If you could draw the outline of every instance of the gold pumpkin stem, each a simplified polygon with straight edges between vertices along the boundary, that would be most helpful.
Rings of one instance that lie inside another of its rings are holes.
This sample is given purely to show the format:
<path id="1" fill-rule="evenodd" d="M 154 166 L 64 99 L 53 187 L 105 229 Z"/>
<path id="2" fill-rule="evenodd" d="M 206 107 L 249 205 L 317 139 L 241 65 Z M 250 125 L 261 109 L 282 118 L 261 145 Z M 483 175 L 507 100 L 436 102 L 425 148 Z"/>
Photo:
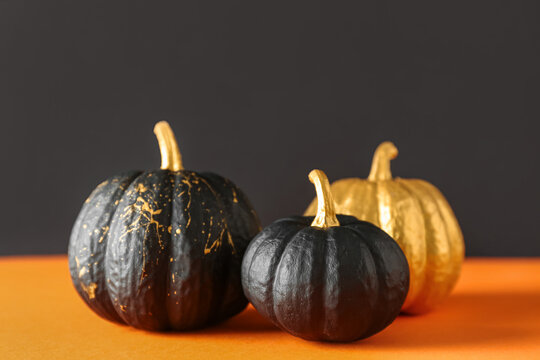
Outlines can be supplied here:
<path id="1" fill-rule="evenodd" d="M 161 155 L 161 169 L 165 170 L 176 171 L 183 170 L 183 168 L 181 156 L 176 139 L 170 125 L 165 121 L 159 121 L 154 128 L 154 132 L 157 138 Z"/>
<path id="2" fill-rule="evenodd" d="M 329 182 L 327 177 L 323 171 L 314 168 L 309 174 L 309 179 L 315 186 L 317 196 L 318 206 L 317 213 L 311 225 L 313 227 L 324 229 L 334 226 L 340 226 L 339 222 L 336 216 L 334 201 L 330 188 Z"/>
<path id="3" fill-rule="evenodd" d="M 375 151 L 372 162 L 370 173 L 367 179 L 371 181 L 392 180 L 392 176 L 390 166 L 390 161 L 396 158 L 398 154 L 398 150 L 392 142 L 387 141 L 380 144 Z"/>

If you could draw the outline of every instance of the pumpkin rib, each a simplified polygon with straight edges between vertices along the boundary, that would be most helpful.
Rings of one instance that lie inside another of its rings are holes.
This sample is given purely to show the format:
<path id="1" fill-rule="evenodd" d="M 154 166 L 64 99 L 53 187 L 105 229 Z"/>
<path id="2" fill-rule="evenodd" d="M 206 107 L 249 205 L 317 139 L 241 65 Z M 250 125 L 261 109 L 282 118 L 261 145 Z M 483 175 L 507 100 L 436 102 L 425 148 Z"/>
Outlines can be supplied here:
<path id="1" fill-rule="evenodd" d="M 372 257 L 378 281 L 378 292 L 377 303 L 390 303 L 396 300 L 387 297 L 390 293 L 386 277 L 382 270 L 388 271 L 388 264 L 383 257 L 380 256 L 381 252 L 379 245 L 388 251 L 387 246 L 394 247 L 393 256 L 402 257 L 401 261 L 407 261 L 406 257 L 399 247 L 387 233 L 385 237 L 378 238 L 375 242 L 366 238 L 368 229 L 361 232 L 354 228 L 359 235 L 366 246 L 369 250 L 368 252 Z M 365 332 L 366 336 L 370 336 L 380 331 L 388 326 L 399 313 L 401 308 L 392 313 L 385 312 L 377 315 L 382 319 L 378 322 L 371 322 L 372 325 Z M 410 284 L 410 268 L 405 279 L 406 280 L 407 288 Z M 368 223 L 371 227 L 371 231 L 378 231 L 378 229 L 375 225 Z M 405 292 L 401 301 L 403 303 L 407 297 L 407 292 Z"/>
<path id="2" fill-rule="evenodd" d="M 364 233 L 360 231 L 352 225 L 344 227 L 354 233 L 360 241 L 362 249 L 359 253 L 363 255 L 364 259 L 364 264 L 366 264 L 364 272 L 369 273 L 371 272 L 375 274 L 376 280 L 373 285 L 377 288 L 372 291 L 377 295 L 372 300 L 370 304 L 370 310 L 368 313 L 370 317 L 367 322 L 364 317 L 363 319 L 366 325 L 362 330 L 363 338 L 371 335 L 370 329 L 377 323 L 374 320 L 374 311 L 376 310 L 381 298 L 382 293 L 381 280 L 382 276 L 381 272 L 384 268 L 379 267 L 377 263 L 373 252 L 374 250 L 371 245 L 371 240 L 367 239 Z M 370 270 L 368 270 L 367 264 L 370 263 Z M 373 226 L 370 222 L 368 224 Z"/>
<path id="3" fill-rule="evenodd" d="M 282 245 L 283 250 L 278 256 L 278 260 L 275 269 L 274 276 L 271 287 L 272 301 L 272 310 L 277 325 L 281 328 L 290 331 L 286 325 L 282 321 L 280 309 L 276 308 L 277 304 L 279 304 L 279 301 L 276 301 L 276 294 L 279 294 L 274 290 L 279 287 L 275 285 L 280 279 L 280 274 L 284 266 L 284 262 L 285 256 L 290 249 L 291 245 L 296 241 L 301 231 L 305 229 L 302 228 L 291 233 L 294 235 L 285 238 L 283 242 L 283 247 Z"/>
<path id="4" fill-rule="evenodd" d="M 216 254 L 221 255 L 222 246 L 217 239 L 209 246 L 210 239 L 216 224 L 221 223 L 226 219 L 220 214 L 224 209 L 217 201 L 210 189 L 201 186 L 199 177 L 196 173 L 189 171 L 183 171 L 175 175 L 175 199 L 184 199 L 173 202 L 173 212 L 181 214 L 187 214 L 187 220 L 184 219 L 183 230 L 179 227 L 174 229 L 175 244 L 182 249 L 187 249 L 187 259 L 200 257 L 198 261 L 181 261 L 185 266 L 189 266 L 189 270 L 183 272 L 181 267 L 178 272 L 174 272 L 177 276 L 178 288 L 170 288 L 174 281 L 168 281 L 168 292 L 172 301 L 168 301 L 169 320 L 173 329 L 178 330 L 189 328 L 196 328 L 215 319 L 215 294 L 216 286 L 208 286 L 209 283 L 224 286 L 221 282 L 216 281 Z M 176 263 L 175 256 L 182 256 L 182 252 L 168 255 L 174 260 L 169 265 L 169 274 L 171 274 L 171 267 Z M 172 324 L 171 313 L 178 312 L 174 324 Z M 194 223 L 203 226 L 203 230 L 199 231 L 194 228 Z M 210 217 L 217 217 L 216 221 L 210 221 Z M 193 276 L 193 274 L 200 274 L 203 276 Z M 194 206 L 194 204 L 201 204 L 201 206 Z M 212 201 L 217 203 L 208 204 Z M 183 295 L 191 294 L 187 297 Z M 175 233 L 180 230 L 179 234 Z"/>
<path id="5" fill-rule="evenodd" d="M 443 299 L 447 294 L 446 290 L 441 291 L 440 286 L 434 286 L 434 284 L 444 284 L 446 279 L 440 280 L 440 276 L 446 277 L 444 274 L 447 270 L 451 258 L 442 261 L 441 255 L 444 255 L 444 250 L 442 253 L 439 245 L 444 245 L 447 252 L 451 251 L 446 228 L 442 231 L 438 233 L 441 238 L 437 242 L 437 232 L 432 230 L 440 229 L 440 226 L 434 226 L 433 223 L 435 213 L 440 218 L 438 223 L 444 223 L 437 204 L 433 199 L 429 191 L 422 190 L 414 183 L 414 179 L 402 180 L 402 184 L 408 188 L 414 195 L 418 199 L 423 199 L 419 202 L 424 216 L 426 228 L 427 259 L 426 276 L 425 282 L 423 287 L 416 302 L 412 304 L 407 310 L 413 313 L 422 313 L 430 310 L 439 299 Z M 427 203 L 426 198 L 428 198 L 434 212 L 430 212 L 426 207 Z M 427 237 L 430 233 L 431 239 Z"/>
<path id="6" fill-rule="evenodd" d="M 408 195 L 407 197 L 415 207 L 417 214 L 413 214 L 411 217 L 421 222 L 422 238 L 414 241 L 409 241 L 415 238 L 410 234 L 403 233 L 403 240 L 400 236 L 394 237 L 400 246 L 404 247 L 401 242 L 405 243 L 410 246 L 406 249 L 403 249 L 409 263 L 410 279 L 409 291 L 402 309 L 406 313 L 409 307 L 413 305 L 422 291 L 426 278 L 426 270 L 428 258 L 428 246 L 426 238 L 426 231 L 425 216 L 418 198 L 404 183 L 406 179 L 395 178 L 395 185 Z M 404 213 L 409 212 L 409 217 L 411 214 L 411 209 L 403 210 L 400 215 L 406 222 Z M 421 249 L 413 252 L 412 247 L 418 244 L 422 244 Z"/>
<path id="7" fill-rule="evenodd" d="M 422 180 L 414 180 L 417 186 L 423 188 L 426 196 L 429 196 L 436 205 L 437 210 L 441 218 L 446 234 L 447 246 L 449 254 L 449 259 L 450 269 L 444 282 L 445 286 L 444 292 L 441 292 L 440 297 L 443 298 L 447 296 L 452 290 L 456 283 L 459 276 L 461 266 L 461 262 L 463 258 L 461 254 L 463 248 L 462 244 L 461 235 L 458 239 L 458 241 L 453 242 L 454 237 L 451 228 L 451 220 L 446 212 L 448 209 L 451 210 L 445 199 L 436 187 Z M 452 224 L 455 228 L 460 229 L 456 225 L 457 221 L 452 213 L 453 220 Z"/>
<path id="8" fill-rule="evenodd" d="M 120 200 L 116 215 L 111 225 L 111 234 L 115 240 L 108 243 L 106 258 L 106 274 L 110 281 L 108 284 L 116 310 L 126 323 L 134 327 L 152 330 L 166 330 L 168 323 L 167 319 L 159 305 L 162 301 L 166 278 L 167 264 L 167 247 L 169 243 L 167 228 L 169 224 L 171 207 L 170 202 L 160 200 L 160 195 L 170 198 L 172 191 L 170 179 L 172 174 L 166 170 L 158 170 L 143 173 L 135 179 Z M 118 214 L 119 210 L 124 213 Z"/>
<path id="9" fill-rule="evenodd" d="M 459 272 L 464 255 L 464 250 L 463 237 L 457 220 L 448 202 L 442 193 L 433 185 L 427 182 L 419 181 L 419 183 L 431 191 L 431 194 L 438 205 L 446 227 L 449 241 L 449 245 L 452 251 L 452 258 L 456 261 L 453 261 L 454 267 L 457 272 L 455 282 L 459 276 Z"/>
<path id="10" fill-rule="evenodd" d="M 77 291 L 85 303 L 100 316 L 111 321 L 126 324 L 117 314 L 110 298 L 106 278 L 103 270 L 105 266 L 105 252 L 99 251 L 99 248 L 106 248 L 110 232 L 110 225 L 116 210 L 115 202 L 119 200 L 129 185 L 141 172 L 134 171 L 112 176 L 100 184 L 91 194 L 83 206 L 73 228 L 68 251 L 72 278 Z M 93 266 L 89 263 L 82 265 L 87 268 L 86 272 L 91 277 L 90 284 L 92 291 L 93 298 L 89 300 L 87 291 L 90 289 L 88 284 L 81 285 L 80 275 L 81 263 L 85 263 L 80 258 L 80 253 L 85 247 L 92 256 Z M 97 208 L 101 211 L 96 222 L 101 223 L 100 227 L 99 238 L 93 233 L 88 236 L 81 235 L 81 230 L 88 219 L 89 213 Z M 98 196 L 107 197 L 103 192 L 112 184 L 119 184 L 112 191 L 112 197 L 103 205 L 100 198 L 94 206 L 93 202 Z M 102 269 L 99 271 L 95 268 Z"/>
<path id="11" fill-rule="evenodd" d="M 329 235 L 326 240 L 326 250 L 324 255 L 325 259 L 323 291 L 324 301 L 323 300 L 324 316 L 323 328 L 320 332 L 323 338 L 329 338 L 335 330 L 329 326 L 336 323 L 339 315 L 335 310 L 339 304 L 339 285 L 341 281 L 338 270 L 341 263 L 338 255 L 338 245 L 336 240 L 329 230 Z M 335 276 L 335 280 L 332 284 L 330 280 L 331 276 Z"/>
<path id="12" fill-rule="evenodd" d="M 264 229 L 250 244 L 246 252 L 242 266 L 242 272 L 243 288 L 247 289 L 247 282 L 253 283 L 255 281 L 247 274 L 253 274 L 252 268 L 259 260 L 262 255 L 266 256 L 270 253 L 271 257 L 266 273 L 271 275 L 271 279 L 266 279 L 267 281 L 257 287 L 258 289 L 262 288 L 266 290 L 264 293 L 264 299 L 255 299 L 247 294 L 250 301 L 256 305 L 259 311 L 263 312 L 279 327 L 274 311 L 273 292 L 276 270 L 284 250 L 289 241 L 275 241 L 271 242 L 267 241 L 266 234 L 270 234 L 275 231 L 274 228 L 281 227 L 285 222 L 287 231 L 281 230 L 275 237 L 279 239 L 286 239 L 292 236 L 300 230 L 302 225 L 290 218 L 281 221 L 276 221 Z M 278 244 L 273 248 L 269 248 L 269 244 L 271 245 Z M 252 290 L 249 295 L 254 295 Z M 259 283 L 259 278 L 256 282 Z"/>
<path id="13" fill-rule="evenodd" d="M 221 266 L 221 268 L 217 273 L 213 272 L 212 282 L 218 285 L 217 289 L 215 288 L 210 297 L 209 304 L 209 309 L 205 312 L 207 316 L 204 322 L 210 322 L 212 318 L 216 321 L 221 320 L 220 315 L 222 309 L 220 308 L 224 305 L 223 300 L 225 296 L 228 284 L 227 282 L 230 272 L 230 266 Z M 231 237 L 227 216 L 223 215 L 224 232 L 223 237 L 216 233 L 216 238 L 212 244 L 212 248 L 219 240 L 219 247 L 216 253 L 218 253 L 221 258 L 225 258 L 224 264 L 229 264 L 231 253 L 228 248 L 231 247 L 234 251 L 234 242 L 232 246 L 229 241 L 225 241 L 225 232 Z M 196 175 L 199 181 L 203 183 L 209 192 L 204 197 L 208 199 L 214 199 L 215 205 L 211 207 L 220 211 L 227 212 L 226 206 L 216 191 L 206 179 L 204 176 Z M 208 235 L 207 243 L 205 249 L 208 245 L 212 234 Z M 228 179 L 224 181 L 228 186 Z M 216 262 L 212 262 L 213 267 Z M 212 231 L 211 227 L 208 231 Z M 217 274 L 220 278 L 216 278 Z M 204 283 L 200 284 L 204 287 Z M 207 260 L 205 255 L 204 260 Z"/>
<path id="14" fill-rule="evenodd" d="M 212 252 L 208 253 L 210 254 L 202 256 L 199 260 L 194 263 L 192 261 L 191 266 L 196 265 L 192 270 L 194 274 L 198 274 L 203 276 L 195 276 L 193 284 L 195 288 L 186 289 L 186 291 L 195 294 L 195 298 L 189 297 L 190 302 L 195 306 L 195 310 L 191 312 L 192 318 L 187 328 L 199 327 L 195 324 L 201 324 L 207 322 L 209 318 L 208 313 L 211 309 L 212 295 L 208 283 L 213 283 L 213 272 L 214 268 L 213 263 L 209 264 L 207 256 L 213 256 Z M 191 257 L 201 253 L 206 247 L 206 243 L 202 238 L 207 234 L 199 234 L 199 231 L 195 232 L 193 224 L 202 225 L 205 214 L 204 211 L 197 212 L 201 209 L 192 204 L 201 204 L 202 199 L 207 199 L 200 193 L 201 187 L 194 188 L 198 179 L 194 172 L 190 172 L 187 180 L 191 185 L 191 205 L 188 213 L 190 224 L 186 229 L 184 242 L 193 242 L 194 253 Z M 201 249 L 203 243 L 205 244 L 203 249 Z"/>
<path id="15" fill-rule="evenodd" d="M 382 269 L 387 269 L 381 265 L 380 261 L 376 261 L 375 252 L 378 256 L 379 249 L 374 248 L 371 240 L 367 239 L 364 233 L 356 228 L 354 224 L 351 226 L 347 226 L 347 228 L 354 232 L 361 241 L 366 250 L 361 252 L 364 255 L 369 254 L 373 269 L 372 271 L 376 274 L 377 283 L 376 281 L 377 291 L 373 292 L 377 294 L 372 304 L 370 313 L 371 319 L 366 323 L 372 325 L 365 328 L 362 332 L 365 337 L 369 336 L 381 330 L 387 326 L 386 321 L 384 326 L 373 322 L 373 313 L 377 308 L 374 304 L 380 303 L 382 298 L 384 298 L 384 294 L 388 287 L 381 285 L 385 284 L 384 278 L 385 274 L 381 273 Z M 375 227 L 372 223 L 366 222 L 366 223 Z M 391 319 L 392 321 L 395 317 L 394 315 Z M 373 330 L 381 328 L 379 330 Z"/>
<path id="16" fill-rule="evenodd" d="M 356 232 L 344 225 L 337 227 L 330 227 L 324 235 L 326 246 L 323 255 L 325 261 L 323 283 L 323 301 L 322 305 L 323 311 L 322 327 L 314 338 L 330 341 L 337 336 L 346 340 L 348 333 L 362 334 L 365 330 L 357 327 L 367 327 L 371 319 L 372 304 L 369 304 L 370 310 L 365 312 L 370 316 L 365 316 L 357 321 L 348 322 L 343 320 L 355 313 L 354 308 L 358 307 L 367 308 L 366 304 L 361 303 L 367 300 L 363 295 L 364 288 L 358 284 L 355 278 L 359 272 L 366 273 L 366 264 L 370 261 L 366 261 L 367 248 Z M 349 252 L 361 255 L 351 260 L 343 256 Z M 336 278 L 329 277 L 331 264 Z M 347 296 L 343 296 L 342 289 L 346 289 Z M 340 215 L 340 223 L 345 223 Z M 351 282 L 355 282 L 355 286 L 351 287 Z M 334 248 L 333 253 L 327 250 Z M 333 247 L 328 246 L 333 243 Z"/>
<path id="17" fill-rule="evenodd" d="M 425 285 L 431 277 L 430 268 L 431 259 L 430 254 L 430 246 L 433 244 L 429 241 L 428 236 L 429 231 L 428 226 L 426 223 L 426 213 L 423 205 L 415 191 L 411 188 L 407 182 L 407 181 L 411 179 L 405 179 L 397 178 L 396 181 L 398 181 L 402 186 L 405 189 L 409 192 L 412 198 L 417 199 L 422 218 L 424 219 L 424 227 L 426 236 L 422 241 L 426 244 L 424 257 L 426 265 L 426 270 L 422 273 L 424 273 L 422 286 L 419 287 L 416 297 L 412 300 L 410 302 L 406 308 L 403 308 L 403 311 L 406 312 L 416 313 L 421 311 L 417 310 L 419 305 L 417 304 L 424 301 L 422 298 L 424 293 Z"/>
<path id="18" fill-rule="evenodd" d="M 187 311 L 184 307 L 189 306 L 193 303 L 192 299 L 184 299 L 184 286 L 186 278 L 190 276 L 192 271 L 190 259 L 193 248 L 193 244 L 187 239 L 185 239 L 191 220 L 191 213 L 189 213 L 186 220 L 185 211 L 191 211 L 190 207 L 193 200 L 191 190 L 191 183 L 184 182 L 189 175 L 189 171 L 182 170 L 174 174 L 174 189 L 171 210 L 171 245 L 168 256 L 169 256 L 167 282 L 167 290 L 165 305 L 170 328 L 180 330 L 183 324 L 191 324 L 192 318 L 186 320 L 186 314 L 191 317 L 195 316 L 196 310 Z M 185 198 L 188 197 L 187 204 Z M 198 294 L 195 290 L 193 293 Z"/>
<path id="19" fill-rule="evenodd" d="M 142 172 L 139 172 L 138 175 L 135 175 L 128 180 L 123 189 L 122 190 L 122 186 L 119 186 L 120 191 L 117 198 L 118 200 L 121 199 L 126 190 L 130 185 Z M 114 205 L 112 212 L 107 220 L 107 228 L 110 229 L 112 221 L 115 216 L 118 207 Z M 106 248 L 109 240 L 110 231 L 106 231 L 108 232 L 103 236 L 102 247 Z M 106 286 L 107 282 L 103 271 L 102 273 L 103 283 L 105 286 L 105 292 L 109 295 L 108 286 Z M 102 263 L 103 263 L 102 268 L 106 267 L 106 251 L 103 256 Z M 108 301 L 113 311 L 115 309 L 113 304 L 109 296 Z M 125 323 L 120 316 L 116 317 L 125 324 Z M 114 314 L 114 315 L 118 315 L 115 310 Z"/>
<path id="20" fill-rule="evenodd" d="M 224 200 L 214 188 L 204 175 L 199 174 L 198 177 L 206 186 L 210 192 L 206 198 L 213 198 L 215 202 L 215 208 L 223 212 L 223 218 L 224 230 L 227 235 L 227 239 L 223 236 L 217 234 L 215 242 L 219 236 L 221 244 L 218 250 L 220 258 L 225 259 L 222 264 L 221 269 L 217 272 L 218 278 L 214 278 L 213 282 L 220 285 L 217 290 L 213 292 L 210 304 L 209 319 L 213 318 L 219 322 L 228 309 L 223 308 L 227 305 L 224 301 L 227 294 L 228 287 L 232 285 L 230 277 L 232 268 L 226 265 L 234 260 L 236 243 L 231 231 L 232 228 L 228 218 L 225 214 L 229 212 L 228 207 Z M 233 198 L 238 202 L 236 190 L 232 187 L 235 186 L 228 179 L 224 179 L 224 188 L 228 188 L 233 194 Z M 243 305 L 242 309 L 247 306 Z"/>
<path id="21" fill-rule="evenodd" d="M 448 254 L 447 264 L 445 265 L 445 269 L 449 268 L 448 264 L 451 266 L 453 257 L 452 253 L 453 249 L 450 239 L 450 235 L 447 224 L 442 213 L 440 205 L 430 188 L 425 186 L 421 180 L 416 180 L 415 182 L 417 186 L 424 188 L 424 192 L 428 198 L 429 196 L 434 204 L 443 225 L 441 228 L 444 229 L 446 246 L 449 256 Z M 448 284 L 449 274 L 451 278 L 451 271 L 446 271 L 443 291 L 439 291 L 439 295 L 434 302 L 440 302 L 440 300 L 446 297 L 451 290 L 450 285 L 453 286 L 453 284 Z M 432 307 L 432 305 L 429 306 Z"/>
<path id="22" fill-rule="evenodd" d="M 374 181 L 375 187 L 375 193 L 377 208 L 377 223 L 381 229 L 383 229 L 388 233 L 393 233 L 393 229 L 392 218 L 390 212 L 390 208 L 392 204 L 392 200 L 389 194 L 389 192 L 386 186 L 386 181 Z"/>
<path id="23" fill-rule="evenodd" d="M 448 225 L 449 225 L 445 219 L 441 206 L 436 195 L 431 187 L 425 185 L 426 183 L 421 180 L 414 181 L 423 188 L 428 197 L 430 197 L 434 203 L 443 225 L 442 227 L 446 236 L 446 248 L 448 252 L 448 257 L 447 262 L 445 265 L 445 275 L 443 291 L 440 291 L 435 299 L 432 303 L 439 303 L 442 299 L 446 298 L 452 289 L 455 284 L 455 280 L 452 280 L 454 271 L 452 266 L 454 257 L 453 253 L 455 249 L 453 248 L 451 240 L 451 236 Z M 430 304 L 430 308 L 434 306 Z"/>
<path id="24" fill-rule="evenodd" d="M 362 203 L 357 203 L 355 208 L 358 210 L 362 209 L 362 216 L 359 216 L 359 218 L 365 221 L 372 223 L 378 223 L 380 216 L 380 211 L 377 205 L 377 183 L 362 179 L 359 181 L 355 181 L 351 187 L 351 193 L 356 194 L 355 199 L 362 199 Z M 342 213 L 351 214 L 354 212 L 352 211 L 342 211 Z M 374 209 L 374 211 L 364 211 L 367 209 Z M 369 206 L 364 205 L 368 202 Z"/>

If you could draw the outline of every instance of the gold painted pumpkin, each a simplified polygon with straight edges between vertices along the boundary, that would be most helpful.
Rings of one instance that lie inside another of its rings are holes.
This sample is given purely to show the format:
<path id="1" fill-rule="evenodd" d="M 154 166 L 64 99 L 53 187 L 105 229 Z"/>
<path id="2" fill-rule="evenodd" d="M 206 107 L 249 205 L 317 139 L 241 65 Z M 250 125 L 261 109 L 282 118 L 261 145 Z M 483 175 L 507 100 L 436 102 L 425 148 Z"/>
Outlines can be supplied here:
<path id="1" fill-rule="evenodd" d="M 382 228 L 397 241 L 408 259 L 410 270 L 410 286 L 407 298 L 401 311 L 414 314 L 427 312 L 448 296 L 458 279 L 464 255 L 464 245 L 462 233 L 451 207 L 438 189 L 426 181 L 414 179 L 391 178 L 390 161 L 398 155 L 397 148 L 390 142 L 382 142 L 375 151 L 371 170 L 368 179 L 350 178 L 338 180 L 330 186 L 335 200 L 337 214 L 355 215 L 358 219 L 370 222 Z M 313 200 L 304 215 L 314 215 L 317 211 L 317 202 Z"/>

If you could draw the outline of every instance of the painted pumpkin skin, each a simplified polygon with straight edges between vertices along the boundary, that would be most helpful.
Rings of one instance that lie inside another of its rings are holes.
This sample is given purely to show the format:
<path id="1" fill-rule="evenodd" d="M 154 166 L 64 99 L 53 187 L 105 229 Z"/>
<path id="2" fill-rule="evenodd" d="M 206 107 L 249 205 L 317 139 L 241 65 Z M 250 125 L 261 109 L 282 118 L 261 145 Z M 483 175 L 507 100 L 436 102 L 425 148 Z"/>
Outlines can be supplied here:
<path id="1" fill-rule="evenodd" d="M 350 216 L 335 216 L 328 201 L 323 212 L 319 211 L 317 218 L 297 216 L 278 220 L 267 227 L 253 239 L 246 252 L 242 265 L 242 284 L 246 295 L 257 311 L 285 331 L 308 340 L 339 341 L 352 341 L 370 336 L 382 330 L 390 324 L 399 313 L 408 291 L 409 275 L 407 261 L 398 244 L 385 232 L 373 225 Z"/>
<path id="2" fill-rule="evenodd" d="M 367 179 L 350 178 L 338 180 L 330 186 L 336 203 L 336 211 L 343 214 L 351 215 L 379 226 L 397 241 L 408 259 L 410 271 L 410 290 L 402 310 L 407 313 L 416 314 L 428 312 L 448 296 L 458 280 L 464 255 L 464 246 L 463 237 L 457 220 L 450 206 L 438 189 L 424 180 L 393 178 L 390 171 L 390 160 L 397 156 L 397 149 L 391 142 L 384 142 L 376 149 L 370 174 Z M 315 200 L 306 210 L 305 215 L 313 215 L 317 209 Z"/>
<path id="3" fill-rule="evenodd" d="M 185 330 L 197 328 L 225 319 L 241 311 L 248 304 L 241 287 L 240 272 L 242 256 L 250 240 L 260 229 L 258 218 L 244 194 L 230 181 L 216 174 L 164 169 L 144 172 L 130 172 L 111 177 L 97 187 L 86 201 L 76 221 L 70 238 L 69 261 L 71 276 L 77 292 L 91 309 L 103 318 L 147 330 Z"/>

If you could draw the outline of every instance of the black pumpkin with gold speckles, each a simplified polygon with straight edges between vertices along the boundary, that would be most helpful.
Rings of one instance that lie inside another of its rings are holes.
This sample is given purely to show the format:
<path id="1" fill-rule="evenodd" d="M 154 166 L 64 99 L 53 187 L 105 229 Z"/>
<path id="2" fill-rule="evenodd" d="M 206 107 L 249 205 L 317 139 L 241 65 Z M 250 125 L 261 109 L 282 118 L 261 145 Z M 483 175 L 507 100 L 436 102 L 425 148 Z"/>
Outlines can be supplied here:
<path id="1" fill-rule="evenodd" d="M 162 154 L 162 170 L 124 173 L 110 178 L 98 186 L 85 202 L 72 231 L 69 248 L 69 263 L 72 280 L 78 293 L 91 309 L 103 318 L 147 330 L 189 330 L 221 321 L 241 311 L 248 304 L 241 287 L 240 270 L 243 254 L 249 242 L 260 229 L 259 220 L 245 195 L 230 181 L 216 174 L 183 170 L 176 142 L 168 124 L 162 122 L 155 126 Z"/>

